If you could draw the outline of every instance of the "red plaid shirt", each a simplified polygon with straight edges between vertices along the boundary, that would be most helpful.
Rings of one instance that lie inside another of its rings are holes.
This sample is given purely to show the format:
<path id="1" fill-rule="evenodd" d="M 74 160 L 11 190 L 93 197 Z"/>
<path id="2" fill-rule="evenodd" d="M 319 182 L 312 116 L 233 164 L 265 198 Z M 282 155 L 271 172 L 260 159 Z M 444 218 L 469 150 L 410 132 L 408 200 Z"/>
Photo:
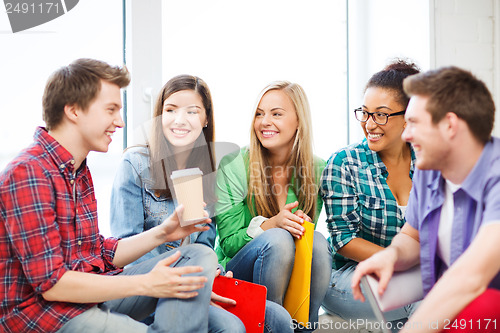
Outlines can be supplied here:
<path id="1" fill-rule="evenodd" d="M 122 271 L 112 264 L 118 240 L 112 238 L 106 239 L 99 234 L 97 222 L 97 208 L 91 176 L 85 161 L 74 176 L 74 160 L 70 153 L 49 135 L 45 129 L 38 128 L 34 137 L 34 143 L 15 158 L 0 175 L 0 332 L 56 332 L 65 322 L 95 305 L 45 301 L 41 294 L 52 288 L 66 271 L 70 270 L 98 274 L 116 274 Z"/>

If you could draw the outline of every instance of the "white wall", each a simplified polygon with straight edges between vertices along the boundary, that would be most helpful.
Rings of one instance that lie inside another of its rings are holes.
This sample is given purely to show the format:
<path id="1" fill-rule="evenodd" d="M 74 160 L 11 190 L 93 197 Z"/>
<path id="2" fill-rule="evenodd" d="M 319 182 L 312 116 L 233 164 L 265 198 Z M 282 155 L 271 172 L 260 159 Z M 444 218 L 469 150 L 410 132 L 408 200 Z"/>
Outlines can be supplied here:
<path id="1" fill-rule="evenodd" d="M 496 0 L 430 0 L 431 18 L 431 51 L 432 67 L 437 67 L 453 65 L 469 70 L 485 82 L 493 95 L 497 109 L 496 118 L 496 124 L 493 134 L 500 137 L 500 114 L 498 110 L 500 105 L 500 1 Z"/>
<path id="2" fill-rule="evenodd" d="M 350 109 L 355 108 L 362 98 L 362 91 L 366 82 L 371 75 L 382 68 L 389 59 L 396 56 L 408 57 L 417 62 L 423 70 L 445 66 L 454 65 L 471 71 L 485 82 L 493 95 L 497 109 L 496 124 L 493 134 L 500 137 L 500 53 L 500 0 L 349 0 L 349 63 L 349 85 L 350 95 L 349 99 Z M 355 141 L 362 135 L 356 122 L 350 121 L 351 142 Z"/>
<path id="3" fill-rule="evenodd" d="M 365 85 L 371 76 L 382 69 L 394 58 L 407 58 L 415 62 L 423 70 L 428 70 L 430 66 L 430 24 L 430 11 L 428 1 L 422 0 L 348 0 L 349 12 L 348 18 L 349 22 L 349 109 L 352 110 L 361 105 Z M 363 135 L 358 122 L 354 118 L 351 111 L 350 132 L 350 142 L 357 142 Z"/>

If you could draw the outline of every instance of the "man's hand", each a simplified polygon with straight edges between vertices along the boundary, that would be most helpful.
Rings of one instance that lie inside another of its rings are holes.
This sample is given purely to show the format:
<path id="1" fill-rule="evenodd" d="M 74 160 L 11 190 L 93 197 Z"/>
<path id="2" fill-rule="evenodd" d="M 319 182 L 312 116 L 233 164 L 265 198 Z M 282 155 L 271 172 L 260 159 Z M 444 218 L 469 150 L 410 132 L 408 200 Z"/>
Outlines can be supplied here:
<path id="1" fill-rule="evenodd" d="M 198 295 L 197 290 L 204 287 L 204 285 L 207 281 L 207 277 L 193 276 L 183 276 L 192 273 L 201 272 L 202 268 L 199 266 L 169 267 L 180 257 L 181 253 L 178 250 L 176 253 L 158 262 L 154 268 L 148 273 L 144 275 L 145 287 L 145 295 L 148 296 L 158 298 L 180 298 L 185 299 L 194 297 Z"/>
<path id="2" fill-rule="evenodd" d="M 163 230 L 164 242 L 168 242 L 178 240 L 183 238 L 191 234 L 191 233 L 199 231 L 199 232 L 209 230 L 209 226 L 199 226 L 202 224 L 211 223 L 211 219 L 208 218 L 208 214 L 205 212 L 207 219 L 196 224 L 183 227 L 180 226 L 180 221 L 179 217 L 182 213 L 184 208 L 180 204 L 176 209 L 174 213 L 164 220 L 159 227 Z"/>
<path id="3" fill-rule="evenodd" d="M 381 296 L 384 293 L 388 283 L 392 276 L 394 271 L 394 266 L 396 262 L 396 251 L 390 247 L 375 254 L 369 258 L 363 261 L 358 264 L 352 278 L 351 286 L 353 290 L 354 299 L 360 300 L 364 302 L 365 300 L 360 288 L 360 281 L 362 276 L 370 274 L 375 274 L 379 279 L 378 292 Z"/>

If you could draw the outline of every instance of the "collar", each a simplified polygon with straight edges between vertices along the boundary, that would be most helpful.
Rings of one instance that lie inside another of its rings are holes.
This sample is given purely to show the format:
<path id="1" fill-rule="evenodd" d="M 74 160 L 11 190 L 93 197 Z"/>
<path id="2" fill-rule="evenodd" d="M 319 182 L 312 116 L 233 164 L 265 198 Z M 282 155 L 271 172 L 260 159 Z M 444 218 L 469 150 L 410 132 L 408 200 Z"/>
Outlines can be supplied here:
<path id="1" fill-rule="evenodd" d="M 386 173 L 387 169 L 385 165 L 377 152 L 373 151 L 369 148 L 368 143 L 366 138 L 364 138 L 361 143 L 361 145 L 365 151 L 368 164 L 371 169 L 373 176 L 377 177 Z M 416 156 L 412 145 L 408 143 L 410 150 L 411 156 L 410 175 L 409 173 L 410 178 L 413 178 L 415 168 Z"/>
<path id="2" fill-rule="evenodd" d="M 362 140 L 361 145 L 365 151 L 367 162 L 368 162 L 368 166 L 371 170 L 372 174 L 374 177 L 378 177 L 386 173 L 387 169 L 385 165 L 382 161 L 380 157 L 377 152 L 371 150 L 368 145 L 367 139 L 366 138 Z"/>
<path id="3" fill-rule="evenodd" d="M 42 127 L 38 127 L 35 132 L 34 137 L 34 141 L 41 145 L 43 148 L 51 158 L 60 171 L 61 172 L 65 171 L 69 173 L 74 173 L 74 167 L 75 161 L 72 155 L 58 142 L 49 134 L 46 128 Z M 83 167 L 85 165 L 85 161 L 82 164 Z"/>
<path id="4" fill-rule="evenodd" d="M 480 200 L 483 194 L 484 183 L 486 179 L 485 175 L 487 175 L 493 160 L 499 157 L 494 148 L 496 145 L 497 151 L 500 144 L 500 140 L 497 138 L 493 138 L 486 143 L 478 160 L 474 166 L 460 186 L 461 189 L 477 202 Z M 445 181 L 440 171 L 435 171 L 432 176 L 432 181 L 428 184 L 428 188 L 436 192 L 444 193 Z"/>
<path id="5" fill-rule="evenodd" d="M 464 181 L 460 187 L 470 196 L 476 201 L 479 201 L 483 195 L 484 183 L 487 179 L 486 175 L 488 175 L 494 158 L 498 158 L 498 152 L 495 155 L 494 146 L 497 146 L 497 152 L 499 147 L 498 148 L 499 140 L 496 138 L 492 138 L 486 143 L 480 156 L 473 168 L 467 176 Z"/>

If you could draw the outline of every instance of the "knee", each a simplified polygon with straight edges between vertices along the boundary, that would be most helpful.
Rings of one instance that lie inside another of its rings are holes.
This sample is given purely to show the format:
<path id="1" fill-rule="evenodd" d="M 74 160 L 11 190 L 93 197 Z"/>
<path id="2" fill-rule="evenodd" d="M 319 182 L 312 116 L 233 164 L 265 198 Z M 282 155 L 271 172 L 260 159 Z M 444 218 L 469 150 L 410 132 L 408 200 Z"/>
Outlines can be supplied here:
<path id="1" fill-rule="evenodd" d="M 228 332 L 244 333 L 246 331 L 244 325 L 240 319 L 235 315 L 223 309 L 213 306 L 209 306 L 209 332 L 215 332 L 219 333 Z"/>
<path id="2" fill-rule="evenodd" d="M 284 332 L 291 331 L 291 327 L 292 319 L 288 311 L 282 306 L 274 302 L 267 300 L 266 302 L 265 321 L 265 325 L 268 329 L 265 331 L 274 332 Z"/>
<path id="3" fill-rule="evenodd" d="M 323 235 L 319 232 L 315 231 L 314 235 L 313 250 L 313 265 L 319 265 L 324 270 L 328 271 L 329 276 L 331 274 L 332 262 L 332 257 L 330 249 L 328 242 Z"/>
<path id="4" fill-rule="evenodd" d="M 283 229 L 279 228 L 274 228 L 267 230 L 261 235 L 262 239 L 264 243 L 263 249 L 277 253 L 283 256 L 289 256 L 293 261 L 295 250 L 295 244 L 293 238 L 289 232 Z"/>
<path id="5" fill-rule="evenodd" d="M 245 333 L 246 329 L 243 323 L 237 316 L 233 315 L 229 316 L 226 316 L 224 320 L 224 326 L 227 328 L 222 332 L 241 333 Z"/>
<path id="6" fill-rule="evenodd" d="M 215 253 L 212 249 L 207 246 L 199 244 L 190 244 L 190 245 L 180 248 L 181 254 L 187 258 L 188 258 L 188 265 L 201 266 L 204 273 L 209 272 L 215 274 L 216 267 L 218 262 L 217 257 Z"/>

